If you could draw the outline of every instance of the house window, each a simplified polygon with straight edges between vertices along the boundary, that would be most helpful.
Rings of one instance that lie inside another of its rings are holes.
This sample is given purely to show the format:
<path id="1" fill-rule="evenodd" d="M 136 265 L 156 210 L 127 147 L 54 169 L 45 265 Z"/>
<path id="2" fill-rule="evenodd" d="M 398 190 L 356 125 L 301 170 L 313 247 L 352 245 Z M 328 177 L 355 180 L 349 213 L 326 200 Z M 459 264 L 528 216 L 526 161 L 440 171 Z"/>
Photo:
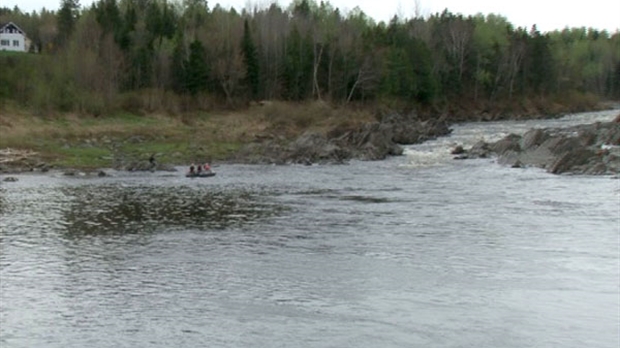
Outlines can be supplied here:
<path id="1" fill-rule="evenodd" d="M 19 41 L 17 40 L 13 40 L 13 46 L 15 47 L 19 47 Z"/>
<path id="2" fill-rule="evenodd" d="M 8 40 L 0 40 L 0 46 L 8 46 L 10 45 L 10 41 Z"/>

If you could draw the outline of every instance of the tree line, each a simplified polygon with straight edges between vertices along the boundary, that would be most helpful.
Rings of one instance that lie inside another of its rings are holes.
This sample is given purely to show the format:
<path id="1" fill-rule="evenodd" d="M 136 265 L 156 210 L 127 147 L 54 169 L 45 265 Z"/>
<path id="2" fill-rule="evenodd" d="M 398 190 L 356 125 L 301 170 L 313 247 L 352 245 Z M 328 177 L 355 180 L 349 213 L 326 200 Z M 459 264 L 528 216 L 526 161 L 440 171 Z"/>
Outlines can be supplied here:
<path id="1" fill-rule="evenodd" d="M 447 10 L 426 17 L 400 18 L 396 16 L 388 22 L 376 22 L 357 8 L 344 15 L 327 1 L 295 0 L 285 9 L 274 3 L 267 7 L 252 7 L 240 12 L 215 5 L 212 9 L 206 0 L 100 0 L 83 9 L 77 0 L 62 0 L 60 10 L 25 13 L 18 8 L 0 8 L 0 23 L 12 21 L 24 30 L 32 42 L 31 55 L 0 54 L 0 99 L 39 108 L 93 112 L 103 112 L 137 103 L 143 106 L 145 94 L 185 101 L 188 107 L 205 106 L 195 101 L 209 99 L 220 105 L 241 105 L 253 100 L 324 100 L 336 104 L 385 102 L 424 106 L 466 101 L 470 103 L 500 102 L 525 98 L 588 93 L 607 98 L 620 98 L 620 32 L 611 33 L 591 28 L 569 28 L 543 33 L 535 28 L 514 27 L 505 17 L 496 14 L 465 16 Z"/>

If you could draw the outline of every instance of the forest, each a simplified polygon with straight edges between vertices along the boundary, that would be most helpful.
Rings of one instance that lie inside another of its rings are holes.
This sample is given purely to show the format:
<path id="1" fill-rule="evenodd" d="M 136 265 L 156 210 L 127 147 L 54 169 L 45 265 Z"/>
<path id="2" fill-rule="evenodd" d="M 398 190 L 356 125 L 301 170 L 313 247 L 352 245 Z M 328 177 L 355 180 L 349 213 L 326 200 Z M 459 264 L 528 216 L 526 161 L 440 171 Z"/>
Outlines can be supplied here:
<path id="1" fill-rule="evenodd" d="M 248 6 L 241 12 L 211 4 L 204 0 L 99 0 L 89 7 L 82 7 L 77 0 L 62 0 L 58 11 L 41 10 L 26 14 L 18 8 L 0 8 L 0 23 L 13 22 L 25 31 L 32 43 L 29 53 L 0 52 L 0 104 L 46 112 L 72 112 L 99 115 L 125 110 L 130 111 L 176 113 L 217 108 L 238 108 L 263 100 L 299 102 L 318 100 L 337 105 L 364 106 L 382 104 L 402 107 L 443 108 L 449 105 L 462 105 L 480 109 L 522 100 L 548 99 L 565 101 L 591 97 L 609 100 L 620 100 L 620 32 L 611 33 L 593 28 L 566 28 L 543 33 L 535 28 L 514 27 L 506 17 L 494 14 L 466 16 L 448 11 L 410 18 L 393 17 L 388 23 L 376 21 L 358 9 L 343 13 L 326 1 L 294 0 L 287 8 L 274 4 L 266 6 Z"/>

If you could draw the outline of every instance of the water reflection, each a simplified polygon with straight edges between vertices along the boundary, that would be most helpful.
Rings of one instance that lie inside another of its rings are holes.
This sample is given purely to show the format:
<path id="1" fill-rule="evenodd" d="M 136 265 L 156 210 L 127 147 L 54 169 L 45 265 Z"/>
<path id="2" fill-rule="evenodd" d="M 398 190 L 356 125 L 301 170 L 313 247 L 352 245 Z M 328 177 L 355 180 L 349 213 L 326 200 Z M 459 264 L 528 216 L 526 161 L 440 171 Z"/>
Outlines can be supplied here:
<path id="1" fill-rule="evenodd" d="M 87 186 L 64 188 L 63 193 L 72 201 L 64 211 L 64 221 L 66 225 L 66 232 L 69 236 L 76 237 L 85 235 L 141 233 L 154 231 L 158 229 L 167 230 L 176 228 L 205 230 L 222 229 L 254 223 L 258 220 L 277 215 L 283 208 L 263 200 L 254 192 L 242 190 L 223 191 L 201 190 L 184 187 L 155 187 L 151 186 L 123 187 L 113 186 Z"/>

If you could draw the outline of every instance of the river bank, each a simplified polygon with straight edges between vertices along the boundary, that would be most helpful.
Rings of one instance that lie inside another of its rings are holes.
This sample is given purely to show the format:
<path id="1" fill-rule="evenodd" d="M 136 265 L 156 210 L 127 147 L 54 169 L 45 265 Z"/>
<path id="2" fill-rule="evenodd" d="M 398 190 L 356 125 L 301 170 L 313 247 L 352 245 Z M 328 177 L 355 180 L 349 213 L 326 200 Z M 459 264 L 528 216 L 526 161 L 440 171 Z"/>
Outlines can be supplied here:
<path id="1" fill-rule="evenodd" d="M 514 112 L 494 110 L 492 114 L 485 107 L 471 112 L 467 117 L 464 110 L 437 114 L 426 112 L 399 113 L 389 109 L 339 108 L 320 102 L 297 104 L 278 102 L 263 102 L 239 111 L 189 114 L 177 116 L 120 114 L 103 117 L 71 115 L 37 116 L 18 110 L 5 110 L 0 118 L 2 133 L 0 140 L 0 173 L 45 172 L 53 169 L 97 173 L 104 167 L 127 171 L 156 170 L 174 170 L 174 166 L 197 162 L 226 163 L 270 163 L 277 164 L 300 163 L 345 163 L 350 159 L 377 160 L 402 153 L 402 145 L 421 143 L 450 133 L 450 125 L 455 122 L 489 120 L 558 117 L 562 108 L 555 106 L 556 113 L 545 113 L 543 108 L 531 102 L 524 107 L 515 107 Z M 151 156 L 157 161 L 155 167 L 148 161 Z M 600 104 L 595 108 L 608 108 L 609 104 Z M 569 111 L 579 106 L 563 107 Z"/>

